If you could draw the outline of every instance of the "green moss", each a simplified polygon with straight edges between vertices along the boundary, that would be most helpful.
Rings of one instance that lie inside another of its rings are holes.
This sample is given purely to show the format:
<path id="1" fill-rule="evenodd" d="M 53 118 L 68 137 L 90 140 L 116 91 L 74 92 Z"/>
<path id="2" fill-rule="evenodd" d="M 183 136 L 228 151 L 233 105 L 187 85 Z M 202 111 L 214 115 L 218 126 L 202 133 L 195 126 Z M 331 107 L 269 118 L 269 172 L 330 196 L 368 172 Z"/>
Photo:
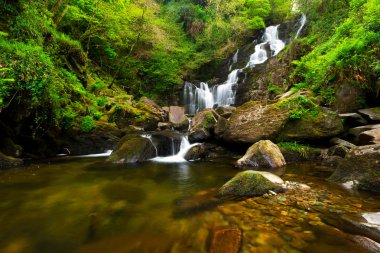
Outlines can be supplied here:
<path id="1" fill-rule="evenodd" d="M 302 157 L 307 158 L 312 150 L 313 149 L 309 146 L 297 143 L 298 142 L 279 142 L 281 143 L 277 143 L 277 144 L 281 150 L 294 152 L 299 153 Z"/>
<path id="2" fill-rule="evenodd" d="M 285 99 L 281 101 L 278 105 L 276 105 L 279 109 L 284 108 L 288 108 L 289 114 L 289 118 L 292 119 L 300 119 L 303 117 L 307 116 L 311 116 L 315 117 L 319 114 L 320 110 L 319 111 L 319 106 L 306 96 L 301 95 L 294 98 Z"/>
<path id="3" fill-rule="evenodd" d="M 213 112 L 205 112 L 204 116 L 205 116 L 203 123 L 203 128 L 208 129 L 215 123 L 214 117 L 212 113 Z"/>
<path id="4" fill-rule="evenodd" d="M 87 116 L 85 117 L 84 117 L 82 122 L 80 126 L 81 131 L 82 131 L 86 133 L 88 133 L 92 131 L 95 127 L 95 123 L 92 117 L 91 116 Z"/>

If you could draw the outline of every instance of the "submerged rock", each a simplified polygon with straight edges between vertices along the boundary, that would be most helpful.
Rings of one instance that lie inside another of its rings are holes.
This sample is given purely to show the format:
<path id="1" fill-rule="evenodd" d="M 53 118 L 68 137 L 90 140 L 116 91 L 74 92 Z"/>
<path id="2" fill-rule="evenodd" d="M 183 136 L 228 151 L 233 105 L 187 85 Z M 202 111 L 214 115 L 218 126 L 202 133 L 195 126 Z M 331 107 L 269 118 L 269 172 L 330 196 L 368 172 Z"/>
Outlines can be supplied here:
<path id="1" fill-rule="evenodd" d="M 351 181 L 356 182 L 354 186 L 358 189 L 372 191 L 376 192 L 380 192 L 380 144 L 377 145 L 363 146 L 352 149 L 340 163 L 334 173 L 330 176 L 329 180 L 333 182 L 341 183 L 345 183 Z"/>
<path id="2" fill-rule="evenodd" d="M 135 163 L 145 161 L 152 158 L 156 156 L 156 151 L 153 145 L 149 139 L 134 135 L 127 135 L 121 139 L 116 150 L 115 150 L 107 160 L 108 162 L 121 164 L 126 163 Z"/>
<path id="3" fill-rule="evenodd" d="M 21 166 L 23 164 L 23 160 L 18 158 L 13 158 L 15 157 L 8 156 L 0 152 L 0 169 L 8 168 L 13 167 Z"/>
<path id="4" fill-rule="evenodd" d="M 226 227 L 222 228 L 217 228 L 213 230 L 211 234 L 210 245 L 209 253 L 238 253 L 239 251 L 242 239 L 242 233 L 240 229 L 236 227 Z"/>
<path id="5" fill-rule="evenodd" d="M 270 191 L 280 191 L 282 188 L 283 180 L 279 177 L 271 173 L 259 171 L 248 170 L 239 173 L 236 175 L 229 181 L 220 188 L 218 192 L 218 196 L 260 196 Z"/>
<path id="6" fill-rule="evenodd" d="M 240 167 L 248 166 L 253 167 L 261 167 L 259 166 L 274 168 L 281 167 L 287 164 L 278 146 L 270 141 L 268 140 L 263 140 L 256 143 L 249 148 L 246 153 L 242 158 L 238 160 L 237 165 Z"/>

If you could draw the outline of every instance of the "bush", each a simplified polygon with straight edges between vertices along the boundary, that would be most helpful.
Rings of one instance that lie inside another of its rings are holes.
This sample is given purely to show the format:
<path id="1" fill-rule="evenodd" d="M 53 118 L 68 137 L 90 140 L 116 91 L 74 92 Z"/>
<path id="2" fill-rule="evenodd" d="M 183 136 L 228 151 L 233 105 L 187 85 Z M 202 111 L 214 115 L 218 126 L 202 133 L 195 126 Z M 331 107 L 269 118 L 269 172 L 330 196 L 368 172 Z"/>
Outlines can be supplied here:
<path id="1" fill-rule="evenodd" d="M 90 116 L 85 116 L 83 119 L 83 120 L 80 126 L 81 131 L 87 133 L 91 132 L 95 127 L 95 123 L 92 117 Z"/>

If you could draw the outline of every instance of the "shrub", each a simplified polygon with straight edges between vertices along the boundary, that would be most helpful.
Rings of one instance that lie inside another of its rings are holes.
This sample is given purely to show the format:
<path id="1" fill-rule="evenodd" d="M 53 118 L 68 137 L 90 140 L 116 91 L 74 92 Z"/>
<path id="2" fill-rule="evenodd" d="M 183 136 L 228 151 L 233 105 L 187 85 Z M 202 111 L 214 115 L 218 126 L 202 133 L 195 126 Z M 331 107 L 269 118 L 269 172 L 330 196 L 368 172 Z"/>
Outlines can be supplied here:
<path id="1" fill-rule="evenodd" d="M 81 131 L 87 133 L 91 132 L 95 127 L 95 123 L 92 117 L 90 116 L 85 116 L 83 119 L 83 120 L 80 126 Z"/>

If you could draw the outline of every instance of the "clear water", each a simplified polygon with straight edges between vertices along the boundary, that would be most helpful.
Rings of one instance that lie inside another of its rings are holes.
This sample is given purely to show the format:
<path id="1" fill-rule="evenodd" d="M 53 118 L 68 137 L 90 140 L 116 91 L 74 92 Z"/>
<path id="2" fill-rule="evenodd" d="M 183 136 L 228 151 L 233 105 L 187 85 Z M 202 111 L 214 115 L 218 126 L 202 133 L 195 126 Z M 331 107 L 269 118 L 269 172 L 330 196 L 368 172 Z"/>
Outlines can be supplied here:
<path id="1" fill-rule="evenodd" d="M 323 216 L 379 211 L 380 203 L 378 196 L 349 191 L 328 183 L 324 179 L 330 172 L 321 167 L 309 164 L 299 164 L 288 167 L 285 171 L 284 179 L 308 184 L 313 188 L 309 191 L 299 191 L 284 193 L 268 199 L 262 197 L 246 199 L 220 200 L 213 197 L 215 190 L 230 178 L 237 172 L 230 159 L 208 162 L 173 164 L 147 162 L 142 164 L 125 166 L 111 165 L 104 162 L 105 158 L 61 158 L 51 162 L 40 163 L 21 168 L 8 170 L 0 172 L 0 253 L 61 253 L 77 252 L 81 253 L 168 252 L 207 252 L 209 232 L 219 226 L 238 226 L 244 231 L 241 252 L 350 252 L 367 252 L 351 240 L 350 236 L 323 223 Z"/>

